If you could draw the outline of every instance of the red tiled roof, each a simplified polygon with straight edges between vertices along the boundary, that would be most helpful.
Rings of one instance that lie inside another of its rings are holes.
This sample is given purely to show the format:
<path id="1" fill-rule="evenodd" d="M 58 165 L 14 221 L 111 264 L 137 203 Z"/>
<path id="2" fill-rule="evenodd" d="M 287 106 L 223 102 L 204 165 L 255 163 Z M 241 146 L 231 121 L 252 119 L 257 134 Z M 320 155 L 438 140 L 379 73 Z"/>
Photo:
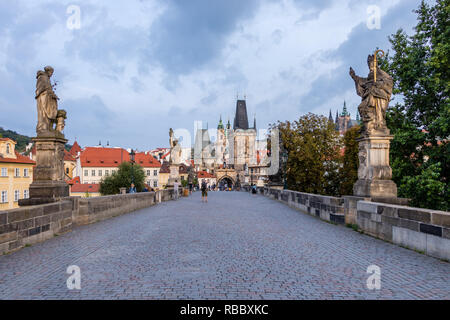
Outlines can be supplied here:
<path id="1" fill-rule="evenodd" d="M 161 164 L 160 174 L 163 173 L 170 173 L 170 169 L 169 164 L 168 162 L 163 162 L 162 166 Z"/>
<path id="2" fill-rule="evenodd" d="M 126 162 L 130 161 L 130 157 L 128 152 L 124 149 L 120 148 L 106 148 L 90 147 L 86 147 L 81 154 L 80 158 L 82 167 L 115 167 L 119 166 L 122 162 Z M 135 163 L 143 167 L 148 168 L 148 167 L 157 168 L 161 167 L 161 164 L 150 154 L 140 153 L 136 153 L 135 158 Z"/>
<path id="3" fill-rule="evenodd" d="M 75 155 L 70 152 L 66 150 L 64 150 L 64 161 L 76 161 L 76 155 Z"/>
<path id="4" fill-rule="evenodd" d="M 82 150 L 81 148 L 76 141 L 75 141 L 70 150 L 70 153 L 75 156 L 77 156 L 78 152 L 81 152 Z"/>
<path id="5" fill-rule="evenodd" d="M 75 184 L 71 186 L 71 192 L 85 193 L 87 192 L 98 193 L 100 188 L 100 185 L 98 184 Z"/>
<path id="6" fill-rule="evenodd" d="M 74 177 L 74 178 L 65 182 L 68 182 L 66 183 L 70 185 L 79 184 L 81 183 L 80 177 L 76 176 L 78 177 Z"/>
<path id="7" fill-rule="evenodd" d="M 166 154 L 161 157 L 161 159 L 165 159 L 169 154 L 170 156 L 170 151 L 166 153 Z"/>
<path id="8" fill-rule="evenodd" d="M 197 173 L 197 177 L 200 178 L 216 178 L 215 176 L 205 171 L 200 171 Z"/>
<path id="9" fill-rule="evenodd" d="M 30 157 L 24 156 L 15 151 L 16 159 L 10 158 L 5 158 L 1 156 L 0 157 L 0 162 L 3 163 L 16 163 L 27 164 L 31 164 L 35 165 L 37 163 L 29 158 Z"/>

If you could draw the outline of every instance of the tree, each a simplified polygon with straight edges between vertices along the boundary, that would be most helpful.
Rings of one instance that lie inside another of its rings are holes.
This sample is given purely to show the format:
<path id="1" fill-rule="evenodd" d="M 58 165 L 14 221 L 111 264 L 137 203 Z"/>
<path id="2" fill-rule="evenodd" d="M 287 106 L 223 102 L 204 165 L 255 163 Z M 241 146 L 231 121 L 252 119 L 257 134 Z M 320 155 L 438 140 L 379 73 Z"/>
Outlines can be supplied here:
<path id="1" fill-rule="evenodd" d="M 145 177 L 145 173 L 141 166 L 137 164 L 132 165 L 132 164 L 128 162 L 124 162 L 119 165 L 117 172 L 112 175 L 105 178 L 100 182 L 100 193 L 103 195 L 112 195 L 120 193 L 120 188 L 125 188 L 129 189 L 133 180 L 136 187 L 137 192 L 142 192 L 145 187 L 144 183 Z"/>
<path id="2" fill-rule="evenodd" d="M 358 168 L 359 162 L 358 153 L 359 149 L 358 142 L 355 140 L 359 137 L 361 128 L 358 126 L 354 126 L 347 131 L 344 136 L 344 146 L 345 150 L 344 153 L 343 164 L 340 175 L 341 179 L 340 188 L 340 195 L 353 195 L 353 186 L 358 178 Z"/>
<path id="3" fill-rule="evenodd" d="M 450 0 L 437 0 L 433 7 L 423 1 L 417 10 L 418 22 L 415 28 L 415 34 L 408 36 L 403 30 L 399 30 L 389 38 L 392 45 L 393 55 L 388 54 L 380 66 L 394 77 L 394 94 L 403 99 L 398 102 L 387 112 L 387 123 L 394 137 L 391 146 L 391 164 L 393 171 L 393 179 L 399 187 L 399 196 L 411 198 L 414 205 L 434 209 L 449 210 L 450 204 L 449 198 L 450 146 L 448 142 L 450 135 L 450 102 L 449 98 L 450 80 L 450 30 L 448 23 L 450 16 Z M 431 189 L 438 193 L 432 197 L 434 201 L 425 200 L 430 196 Z M 438 192 L 443 186 L 446 192 Z"/>
<path id="4" fill-rule="evenodd" d="M 287 187 L 292 190 L 303 192 L 321 194 L 334 195 L 338 195 L 339 191 L 339 169 L 341 165 L 342 158 L 340 156 L 341 140 L 333 124 L 326 117 L 315 115 L 310 113 L 299 118 L 299 120 L 292 123 L 288 121 L 284 122 L 278 122 L 278 126 L 283 147 L 287 152 L 288 156 L 286 166 Z"/>

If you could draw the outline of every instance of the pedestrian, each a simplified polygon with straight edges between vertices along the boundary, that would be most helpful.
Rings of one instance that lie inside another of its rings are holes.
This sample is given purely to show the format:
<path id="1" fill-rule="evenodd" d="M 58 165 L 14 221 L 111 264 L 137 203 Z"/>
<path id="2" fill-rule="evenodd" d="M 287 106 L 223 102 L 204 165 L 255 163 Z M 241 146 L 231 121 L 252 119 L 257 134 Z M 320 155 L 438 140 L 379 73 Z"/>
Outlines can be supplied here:
<path id="1" fill-rule="evenodd" d="M 207 199 L 207 185 L 205 181 L 206 180 L 203 180 L 201 185 L 202 197 L 202 202 L 208 202 Z"/>
<path id="2" fill-rule="evenodd" d="M 136 193 L 137 191 L 136 192 L 136 188 L 134 184 L 135 183 L 131 183 L 131 186 L 129 190 L 129 193 Z"/>

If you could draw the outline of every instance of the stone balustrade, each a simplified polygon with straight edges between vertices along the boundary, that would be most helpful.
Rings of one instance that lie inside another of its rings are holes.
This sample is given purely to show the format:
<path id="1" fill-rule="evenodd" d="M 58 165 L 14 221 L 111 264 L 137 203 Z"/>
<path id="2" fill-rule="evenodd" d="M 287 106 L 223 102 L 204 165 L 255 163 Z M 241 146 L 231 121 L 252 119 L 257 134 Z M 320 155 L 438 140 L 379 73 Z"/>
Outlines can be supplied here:
<path id="1" fill-rule="evenodd" d="M 257 187 L 258 193 L 282 202 L 296 209 L 333 223 L 350 225 L 367 234 L 398 245 L 421 252 L 440 259 L 450 260 L 450 212 L 416 208 L 401 205 L 377 202 L 384 200 L 380 198 L 370 198 L 347 196 L 340 198 L 298 192 L 265 187 Z M 406 203 L 405 199 L 395 199 L 396 202 L 402 204 Z M 245 186 L 244 190 L 251 191 L 251 187 Z M 388 202 L 394 199 L 384 199 Z"/>

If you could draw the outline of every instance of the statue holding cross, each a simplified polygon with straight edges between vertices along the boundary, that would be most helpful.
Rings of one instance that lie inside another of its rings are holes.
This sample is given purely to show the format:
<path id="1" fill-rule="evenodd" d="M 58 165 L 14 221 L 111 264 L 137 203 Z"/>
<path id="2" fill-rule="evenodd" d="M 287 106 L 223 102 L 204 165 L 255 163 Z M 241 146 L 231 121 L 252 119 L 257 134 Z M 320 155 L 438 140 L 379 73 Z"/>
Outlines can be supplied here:
<path id="1" fill-rule="evenodd" d="M 362 99 L 362 101 L 358 108 L 363 124 L 363 135 L 367 136 L 380 134 L 383 135 L 389 134 L 389 130 L 386 125 L 386 121 L 385 117 L 392 93 L 393 87 L 393 80 L 391 76 L 377 66 L 378 54 L 379 53 L 385 54 L 382 50 L 377 50 L 373 55 L 369 55 L 367 61 L 370 71 L 368 77 L 364 78 L 356 76 L 355 72 L 350 66 L 350 75 L 355 83 L 357 93 Z"/>

